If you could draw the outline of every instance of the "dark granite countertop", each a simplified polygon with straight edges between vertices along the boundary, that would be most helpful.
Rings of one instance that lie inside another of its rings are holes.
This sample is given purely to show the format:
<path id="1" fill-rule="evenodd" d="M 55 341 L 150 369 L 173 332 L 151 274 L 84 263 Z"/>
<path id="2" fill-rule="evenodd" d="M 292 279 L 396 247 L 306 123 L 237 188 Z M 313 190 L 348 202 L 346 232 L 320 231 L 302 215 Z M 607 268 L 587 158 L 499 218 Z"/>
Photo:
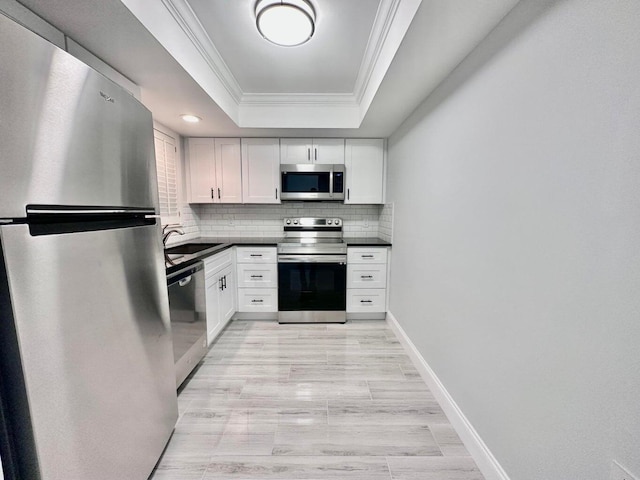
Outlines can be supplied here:
<path id="1" fill-rule="evenodd" d="M 165 251 L 165 263 L 167 275 L 170 275 L 197 262 L 237 245 L 248 246 L 275 247 L 282 239 L 282 237 L 262 237 L 258 238 L 242 237 L 229 238 L 229 237 L 220 238 L 216 237 L 198 237 L 200 238 L 187 240 L 170 245 L 166 248 L 169 249 L 187 244 L 216 244 L 211 247 L 192 254 L 167 254 Z"/>
<path id="2" fill-rule="evenodd" d="M 364 247 L 371 246 L 378 246 L 383 247 L 388 246 L 392 246 L 391 242 L 386 241 L 376 237 L 355 237 L 351 238 L 347 237 L 342 239 L 346 242 L 348 246 L 355 247 L 360 246 Z"/>
<path id="3" fill-rule="evenodd" d="M 283 237 L 262 237 L 258 238 L 242 237 L 221 238 L 213 237 L 200 237 L 199 239 L 191 242 L 192 243 L 227 243 L 233 245 L 256 246 L 277 246 L 278 243 L 282 241 Z"/>
<path id="4" fill-rule="evenodd" d="M 282 239 L 282 237 L 266 237 L 262 238 L 240 237 L 231 238 L 201 237 L 200 238 L 188 240 L 170 245 L 168 249 L 186 244 L 197 244 L 201 243 L 212 244 L 216 244 L 211 247 L 192 254 L 165 254 L 166 274 L 170 275 L 186 267 L 196 263 L 208 257 L 219 253 L 233 246 L 248 246 L 275 247 Z M 348 238 L 343 238 L 347 246 L 357 247 L 377 246 L 380 247 L 391 246 L 391 243 L 375 237 L 358 237 Z"/>

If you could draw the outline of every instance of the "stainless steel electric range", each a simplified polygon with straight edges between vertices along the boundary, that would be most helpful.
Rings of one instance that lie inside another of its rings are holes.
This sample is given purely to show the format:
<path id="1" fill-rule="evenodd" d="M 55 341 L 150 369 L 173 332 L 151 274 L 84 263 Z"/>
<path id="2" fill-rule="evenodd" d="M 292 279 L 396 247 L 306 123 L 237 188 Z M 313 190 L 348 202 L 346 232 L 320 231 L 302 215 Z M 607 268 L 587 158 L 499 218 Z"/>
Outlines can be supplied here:
<path id="1" fill-rule="evenodd" d="M 280 323 L 346 323 L 346 282 L 347 246 L 342 237 L 343 223 L 340 218 L 286 218 L 284 222 L 284 240 L 278 244 L 278 302 L 279 308 L 278 317 Z"/>

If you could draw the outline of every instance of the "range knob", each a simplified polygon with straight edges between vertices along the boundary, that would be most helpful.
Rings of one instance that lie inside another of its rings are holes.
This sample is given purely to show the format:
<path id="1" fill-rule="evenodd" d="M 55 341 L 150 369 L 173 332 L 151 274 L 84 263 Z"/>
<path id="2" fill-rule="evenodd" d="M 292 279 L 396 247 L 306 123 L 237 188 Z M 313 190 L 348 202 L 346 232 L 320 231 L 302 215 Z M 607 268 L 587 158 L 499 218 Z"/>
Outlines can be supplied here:
<path id="1" fill-rule="evenodd" d="M 294 225 L 297 225 L 299 223 L 298 220 L 299 219 L 294 219 L 293 221 Z"/>
<path id="2" fill-rule="evenodd" d="M 286 219 L 285 222 L 288 226 L 289 225 L 291 224 L 291 219 Z"/>
<path id="3" fill-rule="evenodd" d="M 334 221 L 335 225 L 339 225 L 340 223 L 340 219 L 335 219 Z"/>
<path id="4" fill-rule="evenodd" d="M 332 225 L 333 222 L 330 218 L 328 221 L 327 219 L 327 224 L 330 225 Z"/>

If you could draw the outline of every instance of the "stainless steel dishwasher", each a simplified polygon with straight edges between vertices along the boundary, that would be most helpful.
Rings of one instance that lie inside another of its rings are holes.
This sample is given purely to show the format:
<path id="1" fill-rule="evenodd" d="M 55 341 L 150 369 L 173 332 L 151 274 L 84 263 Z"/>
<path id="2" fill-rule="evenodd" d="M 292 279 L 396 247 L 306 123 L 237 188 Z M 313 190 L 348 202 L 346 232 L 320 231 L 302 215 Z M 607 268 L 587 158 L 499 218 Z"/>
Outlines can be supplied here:
<path id="1" fill-rule="evenodd" d="M 205 283 L 203 262 L 197 262 L 167 276 L 174 355 L 176 374 L 176 386 L 180 386 L 207 352 L 206 304 L 205 295 Z"/>

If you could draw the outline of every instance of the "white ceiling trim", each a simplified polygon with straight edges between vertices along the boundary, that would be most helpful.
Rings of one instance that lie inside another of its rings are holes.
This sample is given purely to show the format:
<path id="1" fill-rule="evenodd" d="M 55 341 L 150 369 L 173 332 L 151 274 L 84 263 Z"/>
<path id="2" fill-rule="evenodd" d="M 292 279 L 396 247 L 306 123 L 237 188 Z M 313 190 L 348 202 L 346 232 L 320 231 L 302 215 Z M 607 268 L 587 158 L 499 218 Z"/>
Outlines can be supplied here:
<path id="1" fill-rule="evenodd" d="M 149 0 L 120 0 L 177 62 L 182 67 L 233 122 L 239 125 L 239 98 L 217 74 L 212 75 L 212 68 L 200 51 L 196 48 L 187 34 L 174 17 L 169 6 L 161 3 L 150 5 Z"/>
<path id="2" fill-rule="evenodd" d="M 318 104 L 344 106 L 345 104 L 350 105 L 357 105 L 356 97 L 352 93 L 341 94 L 335 93 L 331 94 L 315 94 L 311 93 L 293 94 L 280 94 L 258 93 L 247 93 L 242 95 L 241 104 L 246 105 L 254 104 L 271 105 L 275 104 L 302 105 L 314 105 Z"/>
<path id="3" fill-rule="evenodd" d="M 361 116 L 364 118 L 383 80 L 420 5 L 423 0 L 382 0 L 379 7 L 371 34 L 356 81 L 354 89 L 354 95 L 361 109 Z"/>
<path id="4" fill-rule="evenodd" d="M 364 117 L 422 0 L 381 0 L 353 91 L 342 94 L 325 94 L 312 92 L 300 94 L 245 93 L 226 64 L 187 0 L 162 0 L 165 10 L 150 8 L 147 0 L 120 0 L 130 10 L 220 107 L 239 127 L 256 128 L 358 128 Z"/>
<path id="5" fill-rule="evenodd" d="M 162 0 L 162 2 L 169 11 L 177 23 L 223 84 L 231 96 L 239 103 L 241 100 L 243 93 L 237 81 L 213 43 L 202 24 L 191 7 L 186 0 Z"/>

